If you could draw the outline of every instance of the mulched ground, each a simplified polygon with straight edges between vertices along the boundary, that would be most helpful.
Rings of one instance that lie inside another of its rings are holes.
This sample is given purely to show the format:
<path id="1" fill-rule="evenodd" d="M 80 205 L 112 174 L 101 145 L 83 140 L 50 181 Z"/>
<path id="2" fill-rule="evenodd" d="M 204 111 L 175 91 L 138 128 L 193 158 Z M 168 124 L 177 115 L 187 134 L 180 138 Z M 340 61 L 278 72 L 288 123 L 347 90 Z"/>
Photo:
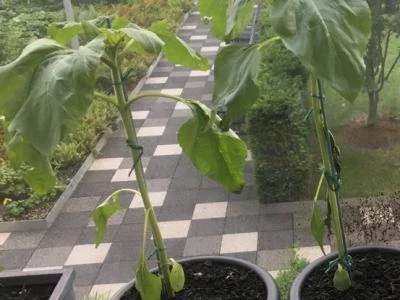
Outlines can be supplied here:
<path id="1" fill-rule="evenodd" d="M 257 274 L 242 267 L 232 266 L 207 261 L 198 263 L 182 264 L 184 269 L 186 278 L 185 287 L 174 299 L 179 300 L 189 299 L 204 300 L 254 300 L 261 299 L 265 300 L 267 296 L 267 292 L 264 284 Z M 140 298 L 135 289 L 131 289 L 130 295 L 125 295 L 121 300 L 139 300 Z"/>
<path id="2" fill-rule="evenodd" d="M 389 148 L 400 144 L 400 115 L 394 115 L 384 114 L 381 118 L 377 125 L 373 127 L 366 127 L 366 122 L 365 118 L 361 118 L 355 119 L 340 127 L 335 130 L 335 135 L 339 142 L 339 145 L 344 144 L 362 148 L 371 149 Z"/>
<path id="3" fill-rule="evenodd" d="M 334 274 L 334 269 L 325 275 L 327 264 L 321 266 L 312 273 L 305 282 L 302 292 L 301 300 L 335 300 L 339 299 L 344 300 L 396 300 L 400 299 L 400 256 L 392 254 L 375 251 L 370 253 L 354 254 L 352 257 L 352 270 L 351 274 L 352 280 L 352 286 L 348 291 L 340 292 L 333 287 L 332 281 Z"/>
<path id="4" fill-rule="evenodd" d="M 349 246 L 373 245 L 386 244 L 394 240 L 400 240 L 400 191 L 387 195 L 377 195 L 362 199 L 357 199 L 345 201 L 343 207 L 343 214 L 344 226 Z"/>
<path id="5" fill-rule="evenodd" d="M 29 285 L 29 284 L 22 286 L 10 286 L 12 287 L 2 286 L 0 282 L 0 299 L 5 300 L 40 300 L 49 299 L 55 287 L 55 284 L 37 285 Z"/>

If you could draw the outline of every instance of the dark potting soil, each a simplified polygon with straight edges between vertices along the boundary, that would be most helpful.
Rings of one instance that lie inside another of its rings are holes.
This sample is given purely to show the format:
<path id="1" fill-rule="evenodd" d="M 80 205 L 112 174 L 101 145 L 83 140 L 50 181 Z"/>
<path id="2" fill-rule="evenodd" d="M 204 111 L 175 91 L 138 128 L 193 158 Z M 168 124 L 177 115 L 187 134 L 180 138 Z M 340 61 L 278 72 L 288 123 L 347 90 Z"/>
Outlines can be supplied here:
<path id="1" fill-rule="evenodd" d="M 333 287 L 333 278 L 335 269 L 325 274 L 328 264 L 322 265 L 309 275 L 304 284 L 301 295 L 301 300 L 395 300 L 400 300 L 400 256 L 390 253 L 383 253 L 379 251 L 371 251 L 352 255 L 352 266 L 350 275 L 352 279 L 352 285 L 350 289 L 344 292 L 340 292 Z"/>
<path id="2" fill-rule="evenodd" d="M 202 300 L 248 300 L 267 299 L 267 293 L 264 282 L 260 278 L 255 272 L 242 267 L 229 265 L 207 261 L 194 263 L 182 263 L 185 273 L 185 288 L 177 294 L 174 300 L 185 300 L 189 299 Z M 130 292 L 121 298 L 123 300 L 141 300 L 135 288 L 131 288 Z"/>
<path id="3" fill-rule="evenodd" d="M 3 286 L 0 282 L 0 299 L 3 300 L 48 300 L 50 297 L 56 285 L 56 284 L 29 285 L 11 286 Z"/>

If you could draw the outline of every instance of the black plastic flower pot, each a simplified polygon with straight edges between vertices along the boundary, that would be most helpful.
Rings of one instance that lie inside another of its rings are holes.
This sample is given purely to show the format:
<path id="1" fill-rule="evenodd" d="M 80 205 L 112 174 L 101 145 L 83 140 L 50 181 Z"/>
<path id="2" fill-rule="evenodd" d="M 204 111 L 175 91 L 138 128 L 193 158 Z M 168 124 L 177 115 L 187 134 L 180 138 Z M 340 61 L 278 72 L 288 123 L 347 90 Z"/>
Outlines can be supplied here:
<path id="1" fill-rule="evenodd" d="M 188 265 L 200 263 L 209 264 L 213 264 L 221 266 L 230 266 L 237 267 L 243 269 L 247 271 L 253 271 L 261 281 L 264 288 L 265 286 L 265 298 L 258 298 L 256 299 L 275 300 L 280 300 L 279 290 L 273 278 L 265 271 L 256 265 L 244 260 L 236 258 L 231 257 L 219 256 L 203 256 L 201 257 L 196 257 L 179 260 L 179 262 L 183 264 L 184 269 L 186 274 L 185 266 Z M 133 280 L 119 290 L 110 300 L 119 300 L 132 299 L 126 296 L 130 290 L 134 289 L 135 280 Z M 153 269 L 152 272 L 156 273 L 158 269 Z"/>
<path id="2" fill-rule="evenodd" d="M 385 246 L 372 246 L 370 247 L 357 247 L 349 249 L 349 253 L 352 258 L 352 265 L 350 271 L 350 276 L 352 280 L 352 285 L 349 290 L 341 292 L 337 290 L 333 287 L 333 278 L 336 267 L 328 271 L 329 262 L 337 258 L 337 253 L 333 253 L 318 259 L 306 267 L 296 278 L 291 287 L 290 294 L 290 300 L 341 299 L 400 299 L 400 248 Z"/>
<path id="3" fill-rule="evenodd" d="M 34 271 L 29 272 L 15 271 L 8 271 L 0 272 L 0 299 L 37 299 L 60 300 L 75 300 L 73 289 L 74 272 L 72 268 L 67 268 L 58 270 Z"/>

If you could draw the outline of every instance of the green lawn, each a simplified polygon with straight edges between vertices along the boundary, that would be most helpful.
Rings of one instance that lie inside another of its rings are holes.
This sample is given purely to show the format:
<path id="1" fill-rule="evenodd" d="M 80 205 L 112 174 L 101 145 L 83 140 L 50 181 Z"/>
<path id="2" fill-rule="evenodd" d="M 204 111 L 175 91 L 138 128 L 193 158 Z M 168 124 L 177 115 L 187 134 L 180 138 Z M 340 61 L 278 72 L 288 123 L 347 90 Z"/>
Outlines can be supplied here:
<path id="1" fill-rule="evenodd" d="M 346 146 L 342 146 L 343 188 L 343 196 L 347 198 L 352 197 L 367 196 L 371 196 L 381 192 L 388 194 L 395 191 L 400 190 L 400 146 L 389 150 L 369 150 Z"/>

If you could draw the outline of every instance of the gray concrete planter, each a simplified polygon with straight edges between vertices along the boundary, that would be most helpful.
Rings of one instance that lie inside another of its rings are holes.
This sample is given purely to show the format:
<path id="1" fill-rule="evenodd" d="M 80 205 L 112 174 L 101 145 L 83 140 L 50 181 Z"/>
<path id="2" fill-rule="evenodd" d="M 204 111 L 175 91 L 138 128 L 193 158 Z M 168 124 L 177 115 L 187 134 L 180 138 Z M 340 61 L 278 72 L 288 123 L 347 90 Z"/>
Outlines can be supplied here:
<path id="1" fill-rule="evenodd" d="M 337 253 L 331 253 L 316 260 L 307 266 L 296 278 L 291 287 L 289 300 L 301 300 L 302 286 L 303 288 L 304 283 L 309 275 L 317 268 L 321 265 L 326 264 L 337 257 Z M 399 248 L 384 246 L 364 246 L 362 247 L 349 248 L 349 254 L 360 253 L 365 253 L 369 251 L 379 251 L 385 253 L 394 253 L 400 257 L 400 250 Z"/>
<path id="2" fill-rule="evenodd" d="M 3 286 L 15 286 L 23 284 L 30 285 L 57 284 L 56 285 L 49 300 L 75 300 L 73 289 L 74 272 L 71 267 L 59 270 L 37 271 L 28 272 L 16 271 L 10 271 L 0 272 L 0 284 Z"/>
<path id="3" fill-rule="evenodd" d="M 188 262 L 211 261 L 224 264 L 243 267 L 253 271 L 260 277 L 264 283 L 267 291 L 267 298 L 264 300 L 280 300 L 280 295 L 279 290 L 274 280 L 269 273 L 264 270 L 258 266 L 254 264 L 244 260 L 232 257 L 220 256 L 201 256 L 199 257 L 187 258 L 179 260 L 179 262 Z M 134 279 L 119 290 L 110 300 L 120 300 L 124 294 L 132 288 L 135 283 Z M 153 268 L 152 272 L 156 272 L 158 270 Z"/>

